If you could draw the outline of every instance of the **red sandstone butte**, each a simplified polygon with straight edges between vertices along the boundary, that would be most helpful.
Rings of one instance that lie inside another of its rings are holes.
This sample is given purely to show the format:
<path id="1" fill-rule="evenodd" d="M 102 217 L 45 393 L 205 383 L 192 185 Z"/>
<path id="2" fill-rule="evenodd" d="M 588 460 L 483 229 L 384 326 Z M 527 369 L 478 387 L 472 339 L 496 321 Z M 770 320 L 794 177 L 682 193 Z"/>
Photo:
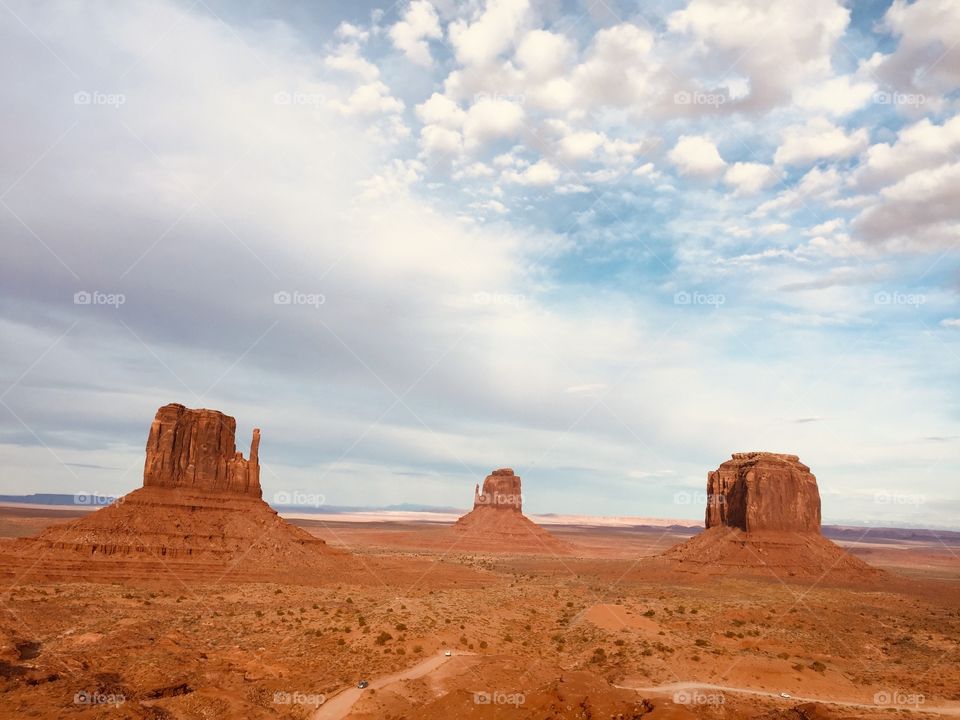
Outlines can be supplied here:
<path id="1" fill-rule="evenodd" d="M 475 488 L 474 509 L 481 507 L 489 507 L 499 510 L 507 510 L 522 513 L 521 479 L 509 468 L 501 468 L 494 471 L 485 478 L 481 494 L 479 483 Z"/>
<path id="2" fill-rule="evenodd" d="M 476 484 L 473 510 L 458 519 L 448 532 L 451 546 L 464 550 L 556 555 L 569 554 L 572 548 L 522 514 L 522 502 L 521 479 L 509 468 L 494 469 L 485 479 L 482 486 Z"/>
<path id="3" fill-rule="evenodd" d="M 178 403 L 160 407 L 150 428 L 146 448 L 143 485 L 102 509 L 71 522 L 49 527 L 34 538 L 23 538 L 8 546 L 40 576 L 58 579 L 80 578 L 118 580 L 130 578 L 161 577 L 206 581 L 232 577 L 239 579 L 313 583 L 326 581 L 339 562 L 332 557 L 343 555 L 303 529 L 285 522 L 262 498 L 259 476 L 259 429 L 253 431 L 249 460 L 235 449 L 235 419 L 215 410 L 186 408 Z"/>
<path id="4" fill-rule="evenodd" d="M 735 453 L 716 470 L 708 473 L 705 524 L 707 529 L 720 526 L 737 528 L 746 532 L 761 531 L 781 531 L 819 533 L 821 521 L 821 503 L 816 478 L 796 455 L 761 452 Z"/>
<path id="5" fill-rule="evenodd" d="M 822 580 L 828 576 L 835 580 L 847 582 L 874 580 L 880 572 L 823 537 L 820 532 L 821 504 L 816 478 L 796 455 L 762 452 L 734 453 L 718 470 L 708 473 L 705 530 L 659 556 L 681 572 L 713 575 L 728 574 L 767 575 L 780 579 L 793 578 Z"/>
<path id="6" fill-rule="evenodd" d="M 235 449 L 236 420 L 216 410 L 202 409 L 190 409 L 176 403 L 163 406 L 157 412 L 148 436 L 144 472 L 144 487 L 186 488 L 243 495 L 261 498 L 258 455 L 260 429 L 253 429 L 249 460 Z"/>

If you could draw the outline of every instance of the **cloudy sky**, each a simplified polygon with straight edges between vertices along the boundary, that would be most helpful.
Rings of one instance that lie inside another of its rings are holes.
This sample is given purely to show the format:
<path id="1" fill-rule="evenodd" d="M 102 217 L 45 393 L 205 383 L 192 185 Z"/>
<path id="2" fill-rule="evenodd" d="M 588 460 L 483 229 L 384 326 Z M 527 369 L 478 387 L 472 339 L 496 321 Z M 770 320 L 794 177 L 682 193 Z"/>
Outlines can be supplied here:
<path id="1" fill-rule="evenodd" d="M 960 262 L 960 5 L 953 0 L 809 0 L 572 1 L 254 2 L 167 0 L 135 3 L 2 0 L 0 13 L 0 492 L 122 493 L 140 485 L 145 438 L 156 407 L 169 402 L 220 409 L 237 418 L 241 447 L 255 424 L 263 429 L 264 492 L 316 493 L 333 505 L 469 505 L 474 484 L 495 467 L 512 466 L 522 477 L 528 511 L 702 518 L 704 475 L 737 450 L 796 452 L 818 475 L 827 520 L 956 526 L 960 461 Z"/>

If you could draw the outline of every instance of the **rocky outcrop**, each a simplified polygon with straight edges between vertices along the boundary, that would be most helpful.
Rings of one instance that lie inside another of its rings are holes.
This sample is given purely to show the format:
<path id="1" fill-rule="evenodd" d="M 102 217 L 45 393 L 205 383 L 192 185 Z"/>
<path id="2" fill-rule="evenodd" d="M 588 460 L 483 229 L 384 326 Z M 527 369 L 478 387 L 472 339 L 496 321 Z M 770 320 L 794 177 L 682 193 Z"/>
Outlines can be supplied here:
<path id="1" fill-rule="evenodd" d="M 151 426 L 146 447 L 146 458 L 144 470 L 144 487 L 185 488 L 242 495 L 261 498 L 258 456 L 260 429 L 253 429 L 249 460 L 235 449 L 236 420 L 218 411 L 206 409 L 189 409 L 179 404 L 169 404 L 159 409 Z"/>
<path id="2" fill-rule="evenodd" d="M 687 541 L 673 547 L 656 559 L 681 572 L 710 575 L 763 575 L 784 581 L 790 578 L 820 580 L 827 577 L 840 582 L 872 581 L 880 572 L 820 535 L 821 505 L 816 478 L 796 455 L 759 452 L 734 454 L 715 471 L 708 473 L 705 530 Z"/>
<path id="3" fill-rule="evenodd" d="M 147 440 L 143 487 L 78 520 L 48 528 L 34 538 L 20 540 L 14 550 L 47 578 L 107 578 L 142 577 L 151 573 L 209 581 L 211 577 L 306 582 L 322 582 L 339 562 L 342 553 L 328 547 L 324 541 L 282 519 L 261 497 L 259 478 L 259 431 L 254 429 L 249 460 L 235 450 L 235 419 L 217 411 L 188 409 L 176 403 L 159 408 Z"/>
<path id="4" fill-rule="evenodd" d="M 473 510 L 458 519 L 452 527 L 449 539 L 451 546 L 463 550 L 559 555 L 568 554 L 572 548 L 523 515 L 521 480 L 510 468 L 501 468 L 494 471 L 485 478 L 482 487 L 478 484 L 475 489 Z"/>
<path id="5" fill-rule="evenodd" d="M 521 479 L 509 468 L 501 468 L 494 471 L 485 478 L 481 492 L 479 483 L 475 488 L 474 509 L 485 507 L 522 513 Z"/>
<path id="6" fill-rule="evenodd" d="M 755 720 L 834 720 L 839 717 L 832 711 L 823 706 L 812 702 L 795 705 L 795 707 L 785 710 L 773 710 L 756 717 Z"/>
<path id="7" fill-rule="evenodd" d="M 796 455 L 761 452 L 735 453 L 716 470 L 708 474 L 705 524 L 707 529 L 714 527 L 732 527 L 748 532 L 759 531 L 820 532 L 821 504 L 816 478 Z"/>

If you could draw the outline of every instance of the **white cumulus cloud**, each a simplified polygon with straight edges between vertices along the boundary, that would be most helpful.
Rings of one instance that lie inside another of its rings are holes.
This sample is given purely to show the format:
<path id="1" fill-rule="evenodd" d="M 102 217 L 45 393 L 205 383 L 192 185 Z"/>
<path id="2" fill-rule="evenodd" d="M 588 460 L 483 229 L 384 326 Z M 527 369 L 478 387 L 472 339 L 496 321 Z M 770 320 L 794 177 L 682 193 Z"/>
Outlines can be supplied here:
<path id="1" fill-rule="evenodd" d="M 401 113 L 404 108 L 404 103 L 391 95 L 388 87 L 380 80 L 357 87 L 344 102 L 334 100 L 331 105 L 347 116 L 367 116 L 391 113 Z"/>
<path id="2" fill-rule="evenodd" d="M 849 114 L 859 109 L 871 101 L 877 89 L 877 85 L 873 81 L 860 80 L 848 75 L 831 78 L 817 84 L 800 88 L 794 95 L 794 101 L 798 107 L 815 112 L 824 112 L 837 116 Z"/>
<path id="3" fill-rule="evenodd" d="M 747 195 L 754 194 L 776 183 L 780 176 L 776 169 L 763 163 L 749 162 L 738 162 L 728 168 L 724 176 L 724 181 L 729 185 L 735 188 L 735 195 Z"/>
<path id="4" fill-rule="evenodd" d="M 525 35 L 518 46 L 515 56 L 517 62 L 521 69 L 532 79 L 540 81 L 560 75 L 576 53 L 572 42 L 564 36 L 544 30 L 533 30 Z"/>
<path id="5" fill-rule="evenodd" d="M 405 54 L 408 59 L 417 64 L 428 67 L 432 65 L 432 58 L 427 40 L 442 38 L 442 32 L 437 11 L 428 0 L 414 0 L 406 9 L 401 20 L 390 28 L 389 35 L 394 46 Z"/>
<path id="6" fill-rule="evenodd" d="M 822 159 L 842 159 L 863 151 L 869 143 L 868 131 L 863 127 L 848 133 L 825 118 L 817 117 L 802 125 L 794 125 L 786 128 L 782 134 L 782 143 L 775 153 L 774 159 L 777 164 L 785 165 L 809 163 Z"/>
<path id="7" fill-rule="evenodd" d="M 792 0 L 691 0 L 687 6 L 667 17 L 670 31 L 691 36 L 695 53 L 701 57 L 705 68 L 724 67 L 729 74 L 734 69 L 748 79 L 750 92 L 740 103 L 746 109 L 768 109 L 789 100 L 795 89 L 829 77 L 831 73 L 831 56 L 835 46 L 845 33 L 851 12 L 836 0 L 809 0 L 803 3 Z"/>
<path id="8" fill-rule="evenodd" d="M 379 78 L 380 72 L 377 66 L 361 56 L 359 46 L 352 42 L 340 44 L 333 53 L 324 58 L 324 63 L 328 68 L 355 75 L 367 82 L 371 82 Z"/>
<path id="9" fill-rule="evenodd" d="M 557 182 L 561 175 L 560 171 L 552 164 L 546 160 L 541 160 L 536 163 L 526 168 L 521 172 L 511 171 L 504 172 L 504 180 L 524 185 L 539 187 L 543 187 L 551 185 Z"/>
<path id="10" fill-rule="evenodd" d="M 569 161 L 578 161 L 592 159 L 595 155 L 597 150 L 605 144 L 605 136 L 601 133 L 589 131 L 574 132 L 561 139 L 559 146 L 560 156 Z"/>
<path id="11" fill-rule="evenodd" d="M 463 124 L 466 113 L 456 102 L 435 92 L 428 100 L 416 106 L 415 110 L 419 119 L 426 124 L 439 125 L 450 128 L 460 128 Z"/>
<path id="12" fill-rule="evenodd" d="M 510 100 L 495 98 L 482 98 L 471 106 L 464 121 L 464 135 L 468 149 L 475 148 L 490 140 L 514 137 L 518 135 L 523 127 L 525 114 L 521 105 Z"/>
<path id="13" fill-rule="evenodd" d="M 669 158 L 678 169 L 680 173 L 686 175 L 705 176 L 714 175 L 723 169 L 726 164 L 713 141 L 706 137 L 682 135 L 669 154 Z"/>
<path id="14" fill-rule="evenodd" d="M 491 62 L 508 49 L 514 42 L 527 15 L 530 5 L 529 0 L 488 0 L 484 9 L 472 22 L 457 19 L 448 26 L 448 34 L 457 58 L 463 65 L 484 65 Z"/>

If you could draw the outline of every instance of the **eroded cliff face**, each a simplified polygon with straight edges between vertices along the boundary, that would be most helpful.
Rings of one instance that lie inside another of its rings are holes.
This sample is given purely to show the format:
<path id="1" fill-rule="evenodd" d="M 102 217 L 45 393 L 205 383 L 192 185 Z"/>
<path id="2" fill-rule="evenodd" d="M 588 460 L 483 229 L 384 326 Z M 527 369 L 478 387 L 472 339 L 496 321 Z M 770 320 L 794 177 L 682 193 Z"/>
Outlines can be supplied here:
<path id="1" fill-rule="evenodd" d="M 762 531 L 782 531 L 820 534 L 821 504 L 816 478 L 796 455 L 762 452 L 734 453 L 718 470 L 708 473 L 707 489 L 706 528 L 719 527 L 733 527 L 747 532 Z"/>
<path id="2" fill-rule="evenodd" d="M 260 429 L 253 429 L 249 460 L 235 449 L 236 420 L 216 410 L 202 409 L 189 409 L 179 404 L 168 404 L 159 409 L 151 426 L 147 442 L 144 472 L 144 487 L 184 488 L 214 492 L 221 492 L 261 498 L 258 455 Z"/>
<path id="3" fill-rule="evenodd" d="M 716 470 L 708 473 L 707 488 L 708 495 L 704 531 L 664 552 L 656 561 L 666 563 L 675 571 L 700 575 L 761 576 L 776 578 L 782 582 L 830 579 L 843 582 L 874 582 L 882 573 L 820 535 L 821 504 L 816 478 L 796 455 L 760 452 L 734 454 Z"/>
<path id="4" fill-rule="evenodd" d="M 242 578 L 289 577 L 292 573 L 318 583 L 332 569 L 330 557 L 342 555 L 308 532 L 285 521 L 262 499 L 259 478 L 259 430 L 254 429 L 249 460 L 235 450 L 235 418 L 210 409 L 189 409 L 177 403 L 159 408 L 148 434 L 143 485 L 108 506 L 66 524 L 52 526 L 33 538 L 23 538 L 14 549 L 25 557 L 42 561 L 47 576 L 140 577 L 159 572 L 169 574 L 176 563 L 175 577 L 218 577 L 227 573 Z"/>
<path id="5" fill-rule="evenodd" d="M 488 507 L 500 510 L 513 511 L 517 513 L 522 513 L 521 479 L 509 468 L 501 468 L 494 471 L 485 478 L 481 492 L 480 485 L 475 490 L 474 510 L 480 507 Z"/>

